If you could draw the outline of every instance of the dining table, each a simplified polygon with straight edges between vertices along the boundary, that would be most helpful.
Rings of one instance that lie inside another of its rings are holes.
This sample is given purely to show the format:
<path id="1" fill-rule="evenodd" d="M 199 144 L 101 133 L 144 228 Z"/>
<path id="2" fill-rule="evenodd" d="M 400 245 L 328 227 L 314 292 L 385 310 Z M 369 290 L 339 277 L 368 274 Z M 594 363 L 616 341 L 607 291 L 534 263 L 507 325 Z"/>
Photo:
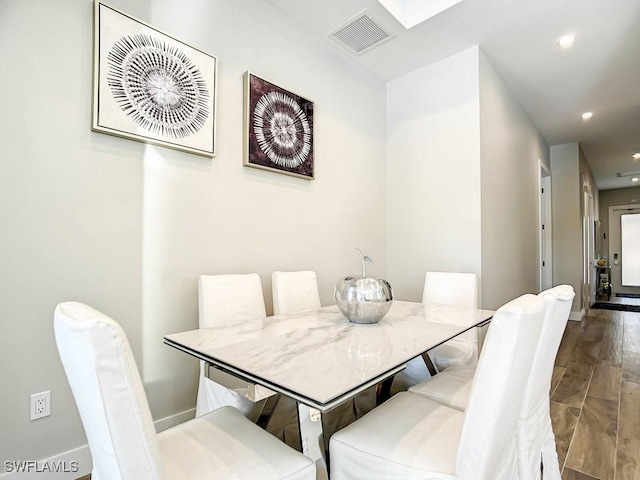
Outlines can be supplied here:
<path id="1" fill-rule="evenodd" d="M 494 312 L 490 310 L 394 300 L 389 311 L 379 322 L 372 324 L 359 324 L 349 321 L 335 305 L 293 314 L 271 316 L 249 320 L 230 320 L 217 326 L 169 334 L 164 337 L 164 343 L 204 361 L 206 375 L 215 368 L 247 382 L 245 397 L 264 406 L 265 398 L 276 392 L 289 398 L 277 397 L 286 404 L 297 404 L 296 424 L 297 438 L 291 445 L 313 458 L 318 467 L 328 472 L 330 465 L 328 444 L 331 434 L 355 419 L 354 414 L 371 409 L 370 388 L 377 384 L 379 402 L 381 391 L 389 392 L 395 374 L 403 370 L 409 361 L 422 355 L 427 361 L 429 350 L 472 328 L 483 326 L 490 322 Z M 321 418 L 311 421 L 304 406 L 318 410 Z M 306 441 L 317 436 L 318 444 Z"/>
<path id="2" fill-rule="evenodd" d="M 270 389 L 324 413 L 347 401 L 366 389 L 379 383 L 405 368 L 407 362 L 469 329 L 486 324 L 493 316 L 493 311 L 473 308 L 400 301 L 394 301 L 389 311 L 377 324 L 355 324 L 346 319 L 335 305 L 299 313 L 223 323 L 218 326 L 170 334 L 163 337 L 166 344 L 204 361 L 212 368 L 220 369 L 252 384 Z"/>

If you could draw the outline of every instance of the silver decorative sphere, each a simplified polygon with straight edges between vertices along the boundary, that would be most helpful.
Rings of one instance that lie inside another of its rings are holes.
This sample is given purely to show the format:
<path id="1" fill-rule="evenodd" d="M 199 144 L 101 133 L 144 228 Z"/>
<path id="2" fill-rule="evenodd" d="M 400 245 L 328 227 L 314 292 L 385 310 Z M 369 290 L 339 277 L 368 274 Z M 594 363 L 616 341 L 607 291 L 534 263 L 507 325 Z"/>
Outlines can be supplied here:
<path id="1" fill-rule="evenodd" d="M 335 298 L 339 309 L 345 317 L 354 323 L 365 324 L 376 323 L 387 314 L 392 304 L 393 298 L 393 293 L 390 284 L 384 279 L 372 277 L 346 276 L 339 280 L 335 289 Z"/>
<path id="2" fill-rule="evenodd" d="M 357 250 L 362 259 L 362 276 L 349 275 L 340 279 L 336 285 L 335 292 L 335 298 L 339 309 L 345 317 L 354 323 L 365 324 L 376 323 L 388 313 L 393 301 L 393 294 L 391 286 L 386 280 L 376 277 L 368 277 L 366 273 L 366 263 L 373 263 L 372 258 L 364 255 L 357 247 Z"/>

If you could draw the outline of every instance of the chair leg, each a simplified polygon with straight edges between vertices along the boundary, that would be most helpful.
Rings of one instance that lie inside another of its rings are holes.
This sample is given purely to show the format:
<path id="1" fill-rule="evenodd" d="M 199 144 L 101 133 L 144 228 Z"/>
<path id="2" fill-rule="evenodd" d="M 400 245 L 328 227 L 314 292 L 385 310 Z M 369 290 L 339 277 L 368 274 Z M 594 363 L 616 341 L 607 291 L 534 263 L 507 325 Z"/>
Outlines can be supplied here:
<path id="1" fill-rule="evenodd" d="M 430 374 L 432 377 L 436 375 L 438 373 L 436 368 L 432 361 L 427 352 L 426 352 L 422 354 L 422 357 Z"/>

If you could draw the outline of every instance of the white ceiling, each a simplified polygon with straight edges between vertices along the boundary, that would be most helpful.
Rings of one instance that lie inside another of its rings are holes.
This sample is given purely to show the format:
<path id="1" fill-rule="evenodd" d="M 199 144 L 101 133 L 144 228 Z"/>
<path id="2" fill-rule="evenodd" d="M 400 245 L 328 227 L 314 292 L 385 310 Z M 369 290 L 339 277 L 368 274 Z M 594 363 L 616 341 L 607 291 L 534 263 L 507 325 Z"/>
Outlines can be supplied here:
<path id="1" fill-rule="evenodd" d="M 364 9 L 368 10 L 377 21 L 395 35 L 394 39 L 360 56 L 343 53 L 384 80 L 388 80 L 476 45 L 481 47 L 550 145 L 579 141 L 600 189 L 636 186 L 627 178 L 616 178 L 616 172 L 640 171 L 640 162 L 631 158 L 632 152 L 640 150 L 640 0 L 465 0 L 408 31 L 375 0 L 268 0 L 309 29 L 322 37 Z M 556 45 L 557 38 L 567 33 L 574 33 L 577 39 L 573 48 L 564 51 Z M 584 123 L 579 116 L 586 111 L 595 112 L 591 121 Z M 342 52 L 342 48 L 327 38 L 327 42 Z"/>

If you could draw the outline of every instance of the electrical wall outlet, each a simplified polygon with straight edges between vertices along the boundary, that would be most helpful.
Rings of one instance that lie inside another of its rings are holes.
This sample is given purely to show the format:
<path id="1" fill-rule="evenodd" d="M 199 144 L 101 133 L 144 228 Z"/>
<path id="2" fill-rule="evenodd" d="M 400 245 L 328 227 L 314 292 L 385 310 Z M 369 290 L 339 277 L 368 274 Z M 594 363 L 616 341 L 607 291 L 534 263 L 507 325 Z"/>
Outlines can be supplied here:
<path id="1" fill-rule="evenodd" d="M 30 397 L 30 419 L 33 420 L 49 416 L 50 414 L 50 391 L 47 391 L 39 393 L 33 394 Z"/>

